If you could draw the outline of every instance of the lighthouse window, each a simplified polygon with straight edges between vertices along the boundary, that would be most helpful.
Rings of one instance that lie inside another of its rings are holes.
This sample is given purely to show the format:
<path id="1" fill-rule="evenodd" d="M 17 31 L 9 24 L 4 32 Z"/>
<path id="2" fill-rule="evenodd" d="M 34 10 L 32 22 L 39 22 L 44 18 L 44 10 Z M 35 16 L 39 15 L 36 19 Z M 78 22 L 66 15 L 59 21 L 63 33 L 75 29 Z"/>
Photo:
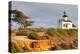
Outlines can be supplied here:
<path id="1" fill-rule="evenodd" d="M 68 24 L 65 24 L 62 26 L 67 27 L 68 27 Z"/>

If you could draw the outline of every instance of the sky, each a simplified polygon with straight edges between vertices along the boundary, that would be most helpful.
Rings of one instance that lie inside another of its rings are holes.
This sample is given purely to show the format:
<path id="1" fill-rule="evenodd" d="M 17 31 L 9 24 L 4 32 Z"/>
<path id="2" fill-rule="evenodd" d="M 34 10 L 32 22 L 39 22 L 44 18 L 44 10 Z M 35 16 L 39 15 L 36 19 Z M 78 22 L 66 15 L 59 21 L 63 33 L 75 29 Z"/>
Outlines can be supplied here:
<path id="1" fill-rule="evenodd" d="M 66 4 L 62 4 L 48 3 L 43 3 L 29 2 L 23 2 L 17 1 L 13 1 L 12 4 L 12 10 L 16 10 L 14 9 L 21 11 L 27 16 L 29 16 L 32 21 L 34 21 L 33 25 L 30 27 L 52 27 L 56 28 L 57 26 L 57 22 L 62 16 L 64 11 L 66 11 L 67 14 L 72 21 L 74 25 L 75 24 L 77 27 L 78 25 L 78 6 L 76 5 Z M 17 25 L 17 24 L 13 22 L 12 25 L 13 23 L 13 27 L 19 27 L 19 25 Z"/>

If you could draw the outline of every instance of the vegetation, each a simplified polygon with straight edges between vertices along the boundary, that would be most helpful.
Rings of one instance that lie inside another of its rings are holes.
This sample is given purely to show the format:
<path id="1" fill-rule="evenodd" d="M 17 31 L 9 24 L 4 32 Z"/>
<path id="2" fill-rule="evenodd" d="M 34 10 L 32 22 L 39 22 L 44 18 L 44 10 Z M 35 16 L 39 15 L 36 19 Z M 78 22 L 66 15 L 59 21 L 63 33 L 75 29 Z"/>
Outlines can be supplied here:
<path id="1" fill-rule="evenodd" d="M 69 49 L 76 49 L 77 47 L 78 42 L 77 37 L 78 30 L 76 29 L 61 29 L 47 28 L 49 29 L 43 28 L 44 29 L 39 28 L 35 29 L 37 28 L 29 28 L 23 29 L 25 28 L 20 28 L 16 31 L 16 35 L 19 36 L 26 36 L 27 38 L 25 39 L 29 39 L 32 40 L 30 39 L 35 40 L 47 40 L 51 39 L 54 43 L 55 47 L 48 49 L 51 50 L 56 50 Z M 13 44 L 12 48 L 12 52 L 18 52 L 18 51 L 14 44 Z M 39 36 L 40 34 L 39 35 L 35 33 L 39 33 L 40 32 L 45 32 L 43 36 Z M 28 51 L 27 49 L 26 51 Z M 34 51 L 33 49 L 32 51 Z"/>
<path id="2" fill-rule="evenodd" d="M 17 10 L 9 10 L 9 14 L 10 12 L 9 16 L 11 14 L 16 14 L 12 16 L 15 18 L 11 18 L 10 16 L 9 20 L 10 19 L 15 22 L 16 22 L 21 25 L 25 28 L 28 26 L 31 26 L 33 22 L 34 21 L 30 21 L 32 20 L 27 16 L 24 15 L 21 11 Z M 10 23 L 11 23 L 11 22 L 10 21 Z"/>
<path id="3" fill-rule="evenodd" d="M 67 36 L 65 35 L 73 36 L 74 33 L 77 32 L 77 29 L 48 29 L 47 34 L 49 34 L 51 36 Z"/>
<path id="4" fill-rule="evenodd" d="M 24 15 L 21 11 L 17 10 L 9 10 L 9 12 L 15 14 L 14 18 L 11 18 L 12 21 L 16 22 L 25 28 L 21 28 L 23 27 L 16 29 L 18 30 L 13 30 L 10 32 L 17 34 L 14 36 L 26 36 L 26 38 L 24 39 L 31 40 L 37 40 L 35 41 L 40 40 L 50 40 L 48 41 L 52 40 L 51 41 L 49 44 L 52 42 L 54 42 L 55 47 L 48 49 L 50 50 L 54 50 L 58 49 L 56 50 L 65 49 L 76 49 L 77 47 L 78 42 L 77 37 L 78 30 L 76 29 L 61 29 L 47 28 L 42 28 L 44 27 L 38 28 L 27 28 L 27 27 L 32 25 L 33 21 L 29 20 L 28 21 L 29 17 Z M 27 44 L 24 42 L 25 43 L 24 46 L 26 46 L 26 47 L 21 48 L 20 46 L 20 48 L 19 50 L 18 48 L 16 45 L 17 44 L 12 43 L 11 47 L 11 51 L 12 53 L 15 52 L 13 53 L 18 52 L 22 52 L 20 50 L 21 49 L 24 51 L 33 51 L 34 51 L 34 50 L 30 48 L 30 50 L 29 49 L 29 47 L 27 47 Z M 22 45 L 23 47 L 22 43 L 23 45 L 22 39 L 21 41 L 20 39 L 20 43 L 18 39 L 17 42 L 18 40 L 18 44 L 19 42 L 21 47 Z"/>
<path id="5" fill-rule="evenodd" d="M 11 46 L 11 53 L 15 53 L 20 51 L 19 50 L 16 46 L 15 43 L 12 43 Z"/>
<path id="6" fill-rule="evenodd" d="M 46 32 L 44 33 L 47 34 L 50 36 L 67 36 L 65 35 L 73 36 L 76 31 L 77 33 L 77 29 L 49 29 L 51 28 L 47 29 L 43 29 L 44 30 L 42 31 L 42 29 L 39 28 L 37 29 L 31 28 L 33 29 L 29 28 L 31 29 L 26 28 L 28 29 L 20 29 L 15 33 L 18 34 L 22 35 L 25 36 L 23 35 L 27 36 L 32 35 L 32 36 L 36 36 L 37 31 L 38 32 Z"/>

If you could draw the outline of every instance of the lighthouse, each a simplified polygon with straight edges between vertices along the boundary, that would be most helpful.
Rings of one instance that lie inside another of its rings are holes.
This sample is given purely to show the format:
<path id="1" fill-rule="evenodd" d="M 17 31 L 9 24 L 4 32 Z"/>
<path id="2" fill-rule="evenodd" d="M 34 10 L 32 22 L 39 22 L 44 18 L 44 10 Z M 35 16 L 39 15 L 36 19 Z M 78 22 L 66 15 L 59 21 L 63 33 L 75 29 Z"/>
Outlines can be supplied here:
<path id="1" fill-rule="evenodd" d="M 64 10 L 63 15 L 61 18 L 61 19 L 58 20 L 58 28 L 65 29 L 72 29 L 76 28 L 76 27 L 72 22 L 69 17 L 66 13 Z"/>

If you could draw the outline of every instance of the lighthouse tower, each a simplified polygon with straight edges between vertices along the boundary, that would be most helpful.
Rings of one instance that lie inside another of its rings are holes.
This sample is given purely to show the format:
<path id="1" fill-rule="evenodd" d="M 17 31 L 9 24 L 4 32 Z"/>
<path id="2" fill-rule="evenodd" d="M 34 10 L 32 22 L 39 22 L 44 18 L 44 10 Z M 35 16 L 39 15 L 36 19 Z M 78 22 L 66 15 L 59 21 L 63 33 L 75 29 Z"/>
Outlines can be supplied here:
<path id="1" fill-rule="evenodd" d="M 65 13 L 67 12 L 63 12 L 63 14 L 62 18 L 58 20 L 58 27 L 62 29 L 72 29 L 76 27 L 69 18 L 67 14 Z"/>

